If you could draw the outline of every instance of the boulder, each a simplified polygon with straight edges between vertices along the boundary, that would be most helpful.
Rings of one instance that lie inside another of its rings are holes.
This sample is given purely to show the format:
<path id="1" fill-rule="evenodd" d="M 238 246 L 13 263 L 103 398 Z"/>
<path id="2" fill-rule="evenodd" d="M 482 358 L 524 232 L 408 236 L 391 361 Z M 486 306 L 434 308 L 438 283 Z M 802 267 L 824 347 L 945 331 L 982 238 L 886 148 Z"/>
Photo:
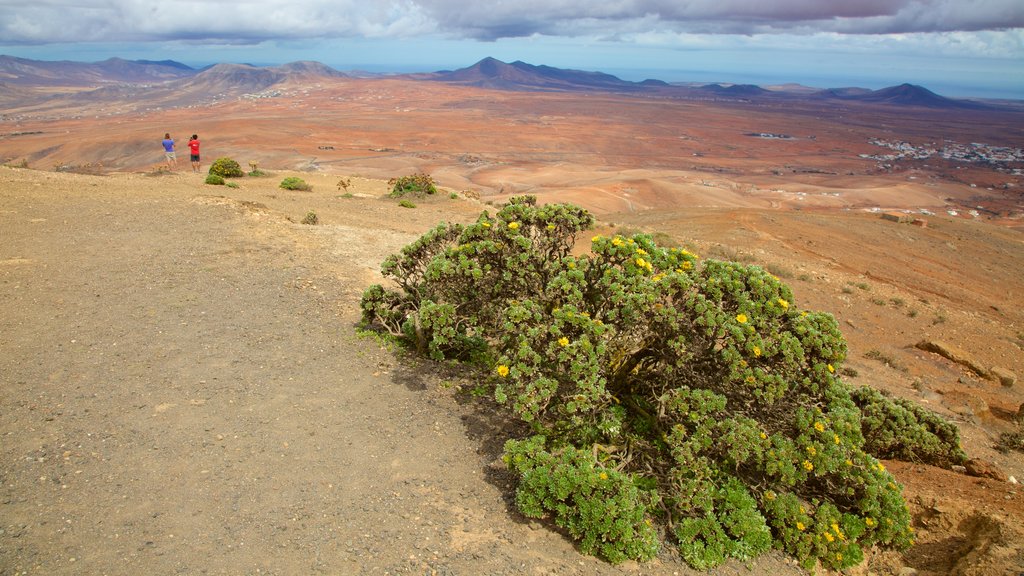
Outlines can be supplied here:
<path id="1" fill-rule="evenodd" d="M 1001 367 L 993 367 L 990 372 L 994 378 L 998 379 L 1002 386 L 1007 388 L 1011 388 L 1016 384 L 1017 378 L 1015 374 L 1009 370 Z"/>
<path id="2" fill-rule="evenodd" d="M 966 470 L 968 475 L 978 477 L 984 477 L 994 479 L 1003 482 L 1008 482 L 1008 475 L 994 464 L 985 460 L 976 458 L 968 460 L 965 464 Z"/>
<path id="3" fill-rule="evenodd" d="M 990 372 L 982 366 L 968 354 L 962 350 L 945 342 L 936 340 L 923 340 L 914 345 L 919 349 L 937 354 L 969 369 L 984 378 L 992 378 Z"/>

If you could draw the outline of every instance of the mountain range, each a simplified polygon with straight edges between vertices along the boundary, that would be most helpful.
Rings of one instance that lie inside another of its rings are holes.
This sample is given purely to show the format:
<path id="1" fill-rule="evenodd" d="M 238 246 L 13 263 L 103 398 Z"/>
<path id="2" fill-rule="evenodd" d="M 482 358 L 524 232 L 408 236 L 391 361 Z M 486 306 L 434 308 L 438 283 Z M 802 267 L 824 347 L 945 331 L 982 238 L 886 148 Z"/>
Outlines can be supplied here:
<path id="1" fill-rule="evenodd" d="M 96 89 L 79 91 L 71 98 L 119 96 L 141 87 L 158 100 L 163 95 L 170 98 L 192 95 L 238 95 L 262 91 L 291 82 L 308 81 L 320 78 L 345 78 L 350 76 L 318 62 L 295 62 L 273 67 L 259 67 L 246 64 L 220 64 L 198 69 L 170 60 L 160 61 L 110 59 L 93 63 L 65 61 L 39 61 L 0 55 L 0 102 L 25 97 L 24 87 L 72 86 Z M 689 99 L 746 101 L 800 99 L 829 100 L 939 109 L 978 109 L 991 107 L 977 101 L 946 98 L 921 86 L 906 84 L 875 90 L 860 88 L 834 88 L 816 91 L 798 85 L 769 90 L 755 85 L 718 83 L 704 84 L 673 84 L 653 79 L 637 82 L 627 81 L 606 73 L 557 68 L 518 61 L 507 63 L 489 57 L 462 69 L 398 76 L 419 80 L 512 91 L 607 92 Z"/>

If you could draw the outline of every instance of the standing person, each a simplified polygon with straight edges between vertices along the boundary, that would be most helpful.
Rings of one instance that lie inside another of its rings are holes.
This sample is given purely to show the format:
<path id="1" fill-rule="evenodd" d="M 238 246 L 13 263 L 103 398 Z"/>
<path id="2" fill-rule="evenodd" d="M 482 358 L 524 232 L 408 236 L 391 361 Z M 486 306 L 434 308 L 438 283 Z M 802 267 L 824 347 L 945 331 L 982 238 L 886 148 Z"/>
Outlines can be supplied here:
<path id="1" fill-rule="evenodd" d="M 165 157 L 168 170 L 172 170 L 176 165 L 175 143 L 169 133 L 165 133 L 162 143 L 165 153 Z"/>
<path id="2" fill-rule="evenodd" d="M 197 173 L 200 172 L 200 142 L 197 135 L 193 134 L 189 140 L 188 145 L 190 152 L 190 158 L 193 171 Z"/>

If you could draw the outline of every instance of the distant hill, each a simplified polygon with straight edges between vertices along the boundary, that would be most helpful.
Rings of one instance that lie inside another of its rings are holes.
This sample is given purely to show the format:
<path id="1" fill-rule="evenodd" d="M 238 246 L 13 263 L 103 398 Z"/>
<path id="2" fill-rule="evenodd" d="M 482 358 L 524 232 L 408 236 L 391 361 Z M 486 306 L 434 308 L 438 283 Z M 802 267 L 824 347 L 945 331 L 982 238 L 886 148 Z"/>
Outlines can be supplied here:
<path id="1" fill-rule="evenodd" d="M 972 101 L 947 98 L 939 95 L 921 86 L 905 83 L 900 85 L 880 89 L 875 91 L 859 88 L 848 88 L 824 90 L 814 96 L 821 98 L 905 106 L 911 106 L 938 109 L 987 109 L 991 107 L 980 103 Z"/>
<path id="2" fill-rule="evenodd" d="M 118 58 L 112 58 L 101 62 L 87 63 L 67 61 L 40 61 L 0 55 L 0 81 L 13 85 L 42 86 L 83 86 L 107 84 L 120 82 L 133 83 L 161 82 L 191 76 L 196 71 L 183 64 L 172 61 L 131 61 Z"/>
<path id="3" fill-rule="evenodd" d="M 533 65 L 520 61 L 509 64 L 488 56 L 471 66 L 453 71 L 443 71 L 425 75 L 425 79 L 464 85 L 507 90 L 545 90 L 568 91 L 596 90 L 617 91 L 627 90 L 631 91 L 644 89 L 642 84 L 622 80 L 610 74 Z"/>

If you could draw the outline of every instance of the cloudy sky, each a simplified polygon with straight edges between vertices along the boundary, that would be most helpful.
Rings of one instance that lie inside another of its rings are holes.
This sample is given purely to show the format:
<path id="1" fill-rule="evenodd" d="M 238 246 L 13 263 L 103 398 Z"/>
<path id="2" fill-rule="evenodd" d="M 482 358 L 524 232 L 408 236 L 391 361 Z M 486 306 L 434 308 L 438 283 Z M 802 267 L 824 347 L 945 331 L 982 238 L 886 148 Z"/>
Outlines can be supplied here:
<path id="1" fill-rule="evenodd" d="M 342 71 L 407 72 L 460 68 L 487 56 L 574 69 L 605 71 L 629 80 L 716 81 L 765 84 L 795 82 L 818 87 L 859 86 L 877 88 L 905 82 L 918 83 L 948 96 L 1024 97 L 1024 0 L 315 0 L 168 0 L 16 0 L 0 0 L 0 54 L 44 60 L 98 61 L 115 56 L 132 59 L 172 59 L 196 67 L 219 62 L 240 62 L 264 65 L 315 59 Z"/>

